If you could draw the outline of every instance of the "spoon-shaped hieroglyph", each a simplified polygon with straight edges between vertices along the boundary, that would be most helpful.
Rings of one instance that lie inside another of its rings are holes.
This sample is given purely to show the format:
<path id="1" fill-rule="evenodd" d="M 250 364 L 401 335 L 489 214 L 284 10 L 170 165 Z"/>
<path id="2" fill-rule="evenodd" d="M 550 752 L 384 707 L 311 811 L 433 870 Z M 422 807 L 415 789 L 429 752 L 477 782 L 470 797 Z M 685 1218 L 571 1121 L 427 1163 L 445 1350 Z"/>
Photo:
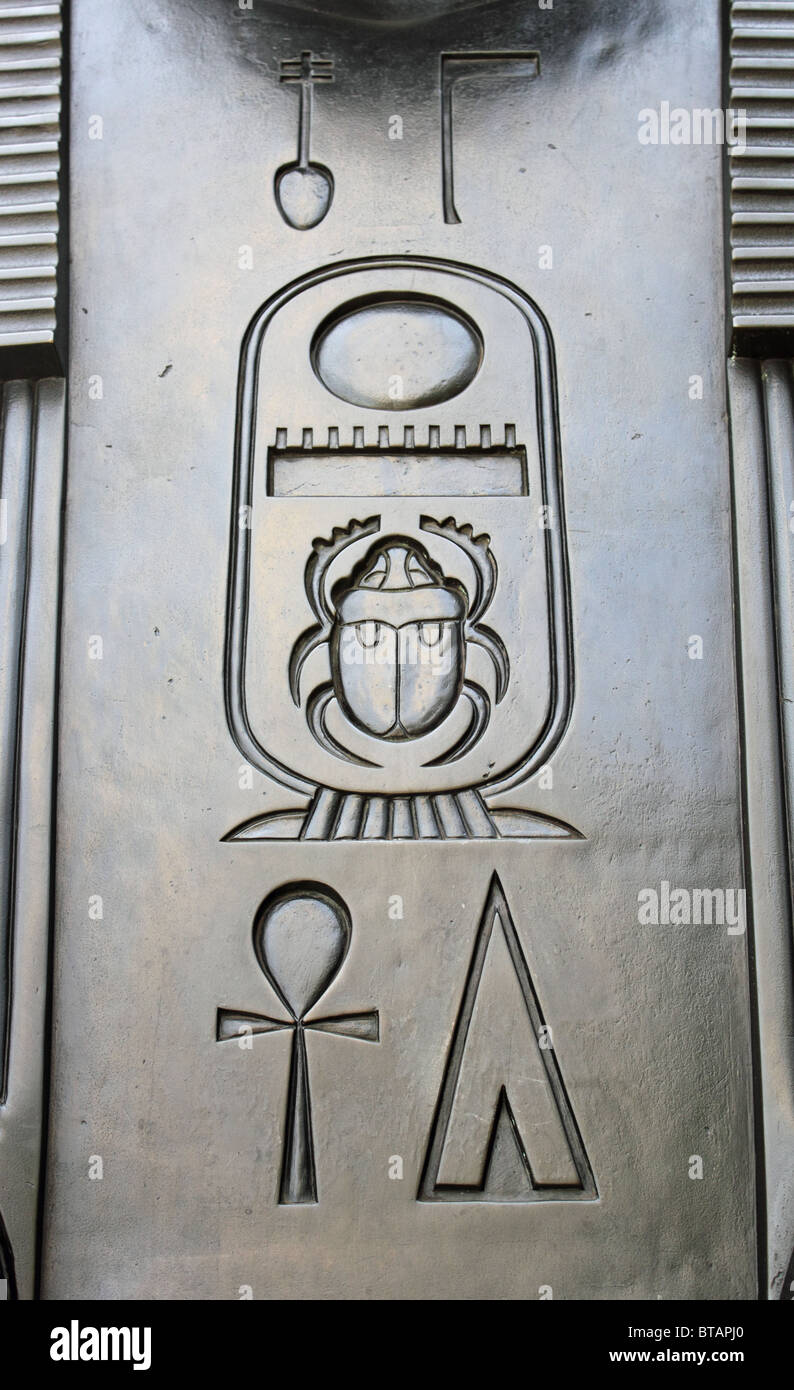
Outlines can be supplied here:
<path id="1" fill-rule="evenodd" d="M 327 215 L 333 197 L 334 185 L 333 176 L 328 168 L 310 160 L 311 125 L 313 105 L 313 86 L 315 82 L 329 82 L 333 80 L 333 59 L 312 58 L 311 52 L 305 50 L 299 59 L 283 60 L 281 67 L 281 83 L 301 83 L 297 160 L 280 167 L 275 175 L 274 188 L 275 200 L 283 218 L 290 226 L 305 231 L 315 226 Z"/>

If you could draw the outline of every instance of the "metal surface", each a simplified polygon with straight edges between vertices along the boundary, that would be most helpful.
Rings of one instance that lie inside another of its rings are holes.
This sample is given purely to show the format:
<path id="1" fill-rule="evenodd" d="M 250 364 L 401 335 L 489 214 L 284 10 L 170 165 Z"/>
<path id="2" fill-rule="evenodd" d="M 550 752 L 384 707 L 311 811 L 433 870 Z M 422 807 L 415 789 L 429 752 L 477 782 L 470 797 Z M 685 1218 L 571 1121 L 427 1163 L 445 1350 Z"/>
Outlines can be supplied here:
<path id="1" fill-rule="evenodd" d="M 709 926 L 663 910 L 698 888 L 739 902 L 744 856 L 732 593 L 730 455 L 725 411 L 721 149 L 642 145 L 637 116 L 654 92 L 703 107 L 720 105 L 720 5 L 672 0 L 547 10 L 521 3 L 400 9 L 404 24 L 373 24 L 374 7 L 194 4 L 186 0 L 74 1 L 72 68 L 72 390 L 61 705 L 53 1072 L 43 1277 L 45 1297 L 283 1298 L 746 1298 L 758 1295 L 750 943 L 741 912 Z M 277 171 L 295 162 L 296 99 L 280 65 L 304 52 L 334 63 L 312 111 L 310 163 L 331 171 L 334 193 L 315 225 L 286 217 L 273 194 Z M 443 101 L 445 79 L 465 53 L 482 64 Z M 268 932 L 276 911 L 297 951 L 279 956 Z M 638 909 L 654 893 L 663 908 L 656 924 Z M 89 116 L 102 113 L 104 140 L 88 141 Z"/>

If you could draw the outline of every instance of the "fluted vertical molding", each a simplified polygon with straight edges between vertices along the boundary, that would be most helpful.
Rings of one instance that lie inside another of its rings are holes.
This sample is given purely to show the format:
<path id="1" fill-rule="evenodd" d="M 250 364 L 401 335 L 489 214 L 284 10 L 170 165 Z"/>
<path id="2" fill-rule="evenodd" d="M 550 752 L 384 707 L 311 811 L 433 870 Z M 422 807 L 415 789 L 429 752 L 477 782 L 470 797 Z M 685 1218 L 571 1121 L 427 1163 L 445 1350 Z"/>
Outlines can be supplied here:
<path id="1" fill-rule="evenodd" d="M 745 115 L 744 137 L 734 144 L 729 158 L 731 237 L 731 311 L 734 339 L 742 353 L 791 352 L 794 335 L 794 5 L 780 0 L 733 0 L 730 11 L 729 98 L 731 110 Z"/>
<path id="2" fill-rule="evenodd" d="M 733 466 L 737 639 L 742 737 L 743 808 L 746 880 L 749 888 L 755 1013 L 758 1138 L 757 1180 L 764 1269 L 761 1289 L 768 1298 L 787 1297 L 785 1278 L 794 1248 L 794 941 L 792 937 L 792 815 L 794 811 L 794 662 L 792 551 L 794 536 L 789 528 L 794 482 L 794 395 L 791 363 L 736 359 L 729 364 Z"/>
<path id="3" fill-rule="evenodd" d="M 59 286 L 59 253 L 64 254 L 60 229 L 62 37 L 63 7 L 61 0 L 0 0 L 0 377 L 38 377 L 62 372 L 64 321 Z"/>
<path id="4" fill-rule="evenodd" d="M 65 382 L 59 378 L 34 382 L 10 382 L 3 387 L 0 417 L 0 464 L 7 531 L 0 552 L 0 721 L 3 757 L 0 763 L 0 1040 L 0 1230 L 4 1231 L 2 1263 L 13 1268 L 12 1291 L 22 1298 L 33 1298 L 35 1288 L 39 1190 L 45 1119 L 44 1101 L 48 1050 L 48 966 L 50 941 L 59 600 L 64 460 Z"/>

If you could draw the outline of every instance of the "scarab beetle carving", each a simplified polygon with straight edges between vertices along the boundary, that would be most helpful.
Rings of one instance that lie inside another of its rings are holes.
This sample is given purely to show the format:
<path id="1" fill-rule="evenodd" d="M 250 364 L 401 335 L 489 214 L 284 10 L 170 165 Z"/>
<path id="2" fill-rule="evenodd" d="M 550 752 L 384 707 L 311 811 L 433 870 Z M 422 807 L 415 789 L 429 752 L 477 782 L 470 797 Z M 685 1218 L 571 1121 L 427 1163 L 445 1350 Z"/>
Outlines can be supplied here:
<path id="1" fill-rule="evenodd" d="M 474 536 L 471 526 L 458 527 L 452 517 L 440 523 L 422 516 L 419 529 L 457 544 L 470 560 L 475 580 L 471 594 L 460 580 L 448 577 L 423 543 L 400 534 L 378 538 L 349 574 L 328 588 L 329 567 L 348 545 L 378 531 L 380 517 L 335 529 L 329 540 L 316 539 L 305 575 L 306 594 L 319 623 L 305 631 L 294 645 L 289 664 L 290 692 L 299 707 L 301 671 L 311 652 L 326 646 L 333 679 L 317 687 L 308 698 L 305 717 L 319 744 L 337 757 L 368 766 L 380 766 L 345 747 L 328 728 L 327 717 L 334 705 L 353 727 L 373 737 L 397 743 L 418 739 L 440 727 L 463 698 L 471 709 L 465 730 L 444 753 L 422 765 L 430 767 L 460 759 L 473 747 L 488 725 L 492 703 L 484 687 L 467 676 L 467 649 L 472 642 L 483 648 L 493 664 L 496 703 L 502 700 L 509 681 L 509 661 L 503 641 L 481 621 L 492 600 L 497 582 L 497 568 L 487 535 Z"/>

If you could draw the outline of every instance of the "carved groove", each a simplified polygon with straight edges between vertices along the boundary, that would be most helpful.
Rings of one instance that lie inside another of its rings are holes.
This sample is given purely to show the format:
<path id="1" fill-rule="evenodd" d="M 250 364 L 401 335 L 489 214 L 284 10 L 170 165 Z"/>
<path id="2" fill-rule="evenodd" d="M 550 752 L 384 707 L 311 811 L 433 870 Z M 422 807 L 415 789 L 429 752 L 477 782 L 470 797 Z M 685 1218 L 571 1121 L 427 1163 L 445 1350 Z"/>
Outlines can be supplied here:
<path id="1" fill-rule="evenodd" d="M 463 52 L 441 54 L 441 120 L 442 142 L 442 186 L 444 221 L 453 224 L 461 222 L 455 204 L 453 153 L 454 145 L 453 106 L 453 90 L 456 83 L 468 78 L 525 76 L 532 79 L 540 75 L 540 61 L 538 52 Z"/>
<path id="2" fill-rule="evenodd" d="M 0 1213 L 0 1279 L 6 1282 L 7 1300 L 16 1300 L 17 1292 L 13 1253 L 6 1229 Z"/>
<path id="3" fill-rule="evenodd" d="M 25 616 L 28 588 L 29 533 L 32 486 L 35 386 L 20 382 L 2 388 L 0 439 L 0 529 L 5 540 L 0 555 L 0 650 L 2 742 L 3 755 L 0 770 L 0 889 L 3 898 L 0 925 L 0 1105 L 6 1101 L 8 1085 L 9 1024 L 11 1003 L 11 969 L 15 924 L 15 894 L 16 836 L 19 767 L 18 758 L 24 649 Z"/>

